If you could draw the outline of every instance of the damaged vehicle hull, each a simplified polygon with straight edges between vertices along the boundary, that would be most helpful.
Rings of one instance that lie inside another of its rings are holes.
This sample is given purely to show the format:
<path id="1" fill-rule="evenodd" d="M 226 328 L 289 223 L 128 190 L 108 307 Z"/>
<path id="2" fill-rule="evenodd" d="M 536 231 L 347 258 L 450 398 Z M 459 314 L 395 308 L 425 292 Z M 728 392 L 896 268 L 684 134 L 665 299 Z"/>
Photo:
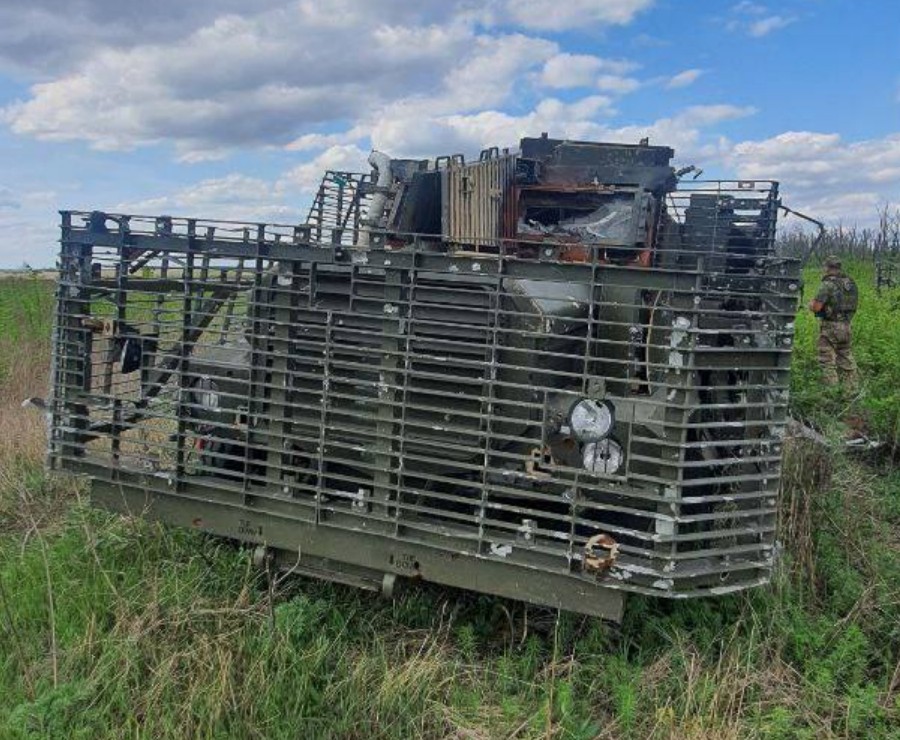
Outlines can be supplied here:
<path id="1" fill-rule="evenodd" d="M 797 265 L 774 255 L 776 182 L 677 182 L 669 148 L 539 139 L 524 139 L 517 153 L 487 150 L 470 165 L 459 154 L 422 162 L 372 155 L 373 174 L 327 172 L 305 225 L 283 226 L 64 211 L 54 353 L 50 462 L 55 468 L 89 475 L 97 504 L 246 541 L 294 571 L 390 591 L 398 578 L 417 578 L 616 619 L 629 592 L 676 598 L 719 594 L 766 583 L 774 566 L 776 511 L 798 282 Z"/>

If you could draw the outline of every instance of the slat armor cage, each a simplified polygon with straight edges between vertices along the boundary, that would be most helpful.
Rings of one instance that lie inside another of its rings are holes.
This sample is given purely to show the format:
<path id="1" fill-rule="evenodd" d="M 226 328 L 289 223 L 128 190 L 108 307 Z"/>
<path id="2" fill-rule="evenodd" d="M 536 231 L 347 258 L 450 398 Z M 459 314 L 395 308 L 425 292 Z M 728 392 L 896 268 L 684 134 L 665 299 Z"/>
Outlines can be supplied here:
<path id="1" fill-rule="evenodd" d="M 799 266 L 774 252 L 776 182 L 681 182 L 676 190 L 663 148 L 579 144 L 595 167 L 592 178 L 558 178 L 546 152 L 527 148 L 531 139 L 515 155 L 487 152 L 482 159 L 503 159 L 500 194 L 481 182 L 483 222 L 498 229 L 469 239 L 447 220 L 447 186 L 466 192 L 466 165 L 457 158 L 393 166 L 391 179 L 328 172 L 306 225 L 289 226 L 63 211 L 52 377 L 50 459 L 54 468 L 88 475 L 98 504 L 268 547 L 282 566 L 359 585 L 389 586 L 397 576 L 409 576 L 618 619 L 626 592 L 677 598 L 720 594 L 765 583 L 774 568 L 777 503 Z M 643 164 L 670 173 L 661 186 L 632 175 L 644 152 L 666 161 Z M 607 171 L 609 148 L 619 160 Z"/>

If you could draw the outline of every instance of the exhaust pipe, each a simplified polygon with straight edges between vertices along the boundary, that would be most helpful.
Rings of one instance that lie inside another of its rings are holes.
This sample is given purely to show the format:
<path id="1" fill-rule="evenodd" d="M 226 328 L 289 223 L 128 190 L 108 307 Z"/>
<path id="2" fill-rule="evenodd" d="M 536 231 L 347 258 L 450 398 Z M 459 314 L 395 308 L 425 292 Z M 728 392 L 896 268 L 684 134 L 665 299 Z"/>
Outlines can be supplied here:
<path id="1" fill-rule="evenodd" d="M 370 244 L 370 229 L 377 224 L 384 214 L 387 202 L 387 196 L 386 189 L 391 185 L 391 175 L 390 168 L 391 158 L 382 152 L 373 149 L 368 158 L 368 162 L 376 173 L 375 185 L 377 190 L 372 197 L 364 221 L 364 227 L 360 233 L 358 245 L 367 248 Z"/>

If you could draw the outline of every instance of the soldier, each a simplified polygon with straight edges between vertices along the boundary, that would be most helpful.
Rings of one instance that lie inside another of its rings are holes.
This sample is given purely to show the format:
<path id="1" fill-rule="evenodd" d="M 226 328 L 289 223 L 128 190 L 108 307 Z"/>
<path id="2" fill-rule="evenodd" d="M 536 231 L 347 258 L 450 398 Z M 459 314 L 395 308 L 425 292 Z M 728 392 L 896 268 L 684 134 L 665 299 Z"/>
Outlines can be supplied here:
<path id="1" fill-rule="evenodd" d="M 808 306 L 821 321 L 818 342 L 818 360 L 823 372 L 823 379 L 826 384 L 836 386 L 840 381 L 845 383 L 848 390 L 855 391 L 858 383 L 857 368 L 852 354 L 851 337 L 851 320 L 856 311 L 858 303 L 858 290 L 854 280 L 842 272 L 840 259 L 835 256 L 828 256 L 825 261 L 825 272 L 818 292 Z"/>

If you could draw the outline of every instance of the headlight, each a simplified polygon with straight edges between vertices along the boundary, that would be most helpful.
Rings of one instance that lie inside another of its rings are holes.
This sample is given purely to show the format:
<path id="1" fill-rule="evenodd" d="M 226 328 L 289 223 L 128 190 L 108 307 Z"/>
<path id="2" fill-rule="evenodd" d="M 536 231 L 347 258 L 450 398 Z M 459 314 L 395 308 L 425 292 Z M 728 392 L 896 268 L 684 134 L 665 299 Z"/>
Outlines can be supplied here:
<path id="1" fill-rule="evenodd" d="M 573 433 L 578 440 L 584 442 L 597 441 L 606 437 L 610 432 L 614 422 L 613 407 L 606 401 L 600 402 L 590 399 L 583 399 L 572 407 L 569 418 L 569 425 Z"/>
<path id="2" fill-rule="evenodd" d="M 195 403 L 201 407 L 208 410 L 217 410 L 219 406 L 220 397 L 215 383 L 209 377 L 202 377 L 195 383 L 193 395 Z"/>
<path id="3" fill-rule="evenodd" d="M 584 445 L 582 453 L 584 468 L 593 474 L 614 474 L 621 468 L 624 456 L 621 446 L 615 441 L 611 439 L 604 439 Z"/>

